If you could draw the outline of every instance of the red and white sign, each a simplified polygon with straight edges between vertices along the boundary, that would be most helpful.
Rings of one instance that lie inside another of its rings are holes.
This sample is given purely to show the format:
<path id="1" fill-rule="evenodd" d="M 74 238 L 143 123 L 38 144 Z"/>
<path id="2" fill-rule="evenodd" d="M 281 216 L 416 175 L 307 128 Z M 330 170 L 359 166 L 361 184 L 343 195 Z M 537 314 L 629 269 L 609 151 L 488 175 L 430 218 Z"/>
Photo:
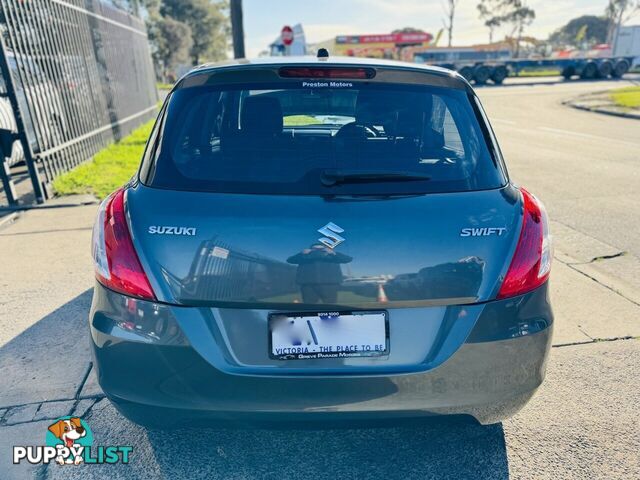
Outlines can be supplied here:
<path id="1" fill-rule="evenodd" d="M 281 31 L 281 39 L 284 45 L 288 46 L 292 44 L 294 40 L 294 34 L 293 29 L 289 26 L 284 26 Z"/>

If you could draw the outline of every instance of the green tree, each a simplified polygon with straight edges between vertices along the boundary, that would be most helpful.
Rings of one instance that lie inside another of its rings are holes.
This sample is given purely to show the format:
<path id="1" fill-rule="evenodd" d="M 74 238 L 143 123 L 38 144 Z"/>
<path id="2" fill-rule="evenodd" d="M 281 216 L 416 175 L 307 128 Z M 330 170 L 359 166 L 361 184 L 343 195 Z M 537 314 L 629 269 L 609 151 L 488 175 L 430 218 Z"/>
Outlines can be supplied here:
<path id="1" fill-rule="evenodd" d="M 568 46 L 580 47 L 582 43 L 593 44 L 605 43 L 607 40 L 607 34 L 609 21 L 605 17 L 601 17 L 592 15 L 585 15 L 573 19 L 563 26 L 552 33 L 549 38 L 549 42 L 557 46 Z M 584 28 L 584 38 L 580 39 L 579 35 Z"/>
<path id="2" fill-rule="evenodd" d="M 175 75 L 176 68 L 183 63 L 196 65 L 209 60 L 214 61 L 226 58 L 229 45 L 230 29 L 228 19 L 228 6 L 226 2 L 211 0 L 134 0 L 116 0 L 125 5 L 139 5 L 142 17 L 146 19 L 157 75 L 164 80 Z"/>
<path id="3" fill-rule="evenodd" d="M 154 14 L 159 15 L 159 9 L 161 5 L 162 1 L 163 0 L 139 0 L 138 4 L 142 7 L 150 14 Z"/>
<path id="4" fill-rule="evenodd" d="M 190 49 L 190 55 L 193 66 L 209 60 L 215 61 L 226 58 L 229 45 L 229 23 L 227 13 L 228 4 L 222 2 L 209 0 L 162 0 L 159 10 L 161 16 L 168 16 L 189 26 L 192 34 L 193 43 Z"/>
<path id="5" fill-rule="evenodd" d="M 178 21 L 168 16 L 160 17 L 149 23 L 149 38 L 154 48 L 152 54 L 159 71 L 162 81 L 174 81 L 175 77 L 174 73 L 177 67 L 190 61 L 190 53 L 193 43 L 191 28 L 187 24 Z"/>
<path id="6" fill-rule="evenodd" d="M 512 25 L 513 28 L 511 36 L 516 38 L 516 48 L 514 53 L 514 57 L 518 58 L 522 36 L 525 27 L 530 25 L 535 18 L 535 11 L 520 2 L 512 2 L 515 4 L 520 4 L 514 6 L 513 10 L 505 16 L 505 22 Z"/>
<path id="7" fill-rule="evenodd" d="M 495 28 L 505 25 L 511 27 L 510 37 L 515 38 L 515 48 L 514 55 L 516 58 L 519 54 L 520 43 L 524 29 L 532 23 L 535 18 L 535 11 L 531 8 L 527 6 L 525 0 L 480 0 L 477 7 L 479 12 L 480 18 L 485 21 L 485 25 L 489 27 L 491 36 Z"/>
<path id="8" fill-rule="evenodd" d="M 488 18 L 484 21 L 484 25 L 489 29 L 489 44 L 493 43 L 493 39 L 495 30 L 500 26 L 502 22 L 501 19 L 493 17 L 494 18 Z"/>
<path id="9" fill-rule="evenodd" d="M 608 23 L 607 43 L 611 44 L 612 50 L 615 50 L 616 33 L 620 26 L 627 21 L 636 13 L 640 10 L 640 0 L 609 0 L 605 12 Z"/>

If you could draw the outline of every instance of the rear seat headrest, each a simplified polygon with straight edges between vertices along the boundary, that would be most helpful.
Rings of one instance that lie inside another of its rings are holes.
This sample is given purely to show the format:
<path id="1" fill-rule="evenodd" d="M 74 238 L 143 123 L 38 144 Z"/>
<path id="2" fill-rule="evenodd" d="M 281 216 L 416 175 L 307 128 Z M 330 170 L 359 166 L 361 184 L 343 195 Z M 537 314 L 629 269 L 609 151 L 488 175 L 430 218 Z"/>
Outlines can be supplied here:
<path id="1" fill-rule="evenodd" d="M 241 114 L 241 127 L 244 132 L 260 134 L 274 134 L 281 133 L 283 129 L 283 114 L 281 105 L 277 98 L 264 96 L 250 96 L 244 99 Z"/>
<path id="2" fill-rule="evenodd" d="M 396 112 L 395 121 L 385 125 L 385 132 L 390 135 L 403 137 L 416 138 L 420 135 L 424 122 L 424 111 L 413 108 L 411 109 L 406 109 Z"/>

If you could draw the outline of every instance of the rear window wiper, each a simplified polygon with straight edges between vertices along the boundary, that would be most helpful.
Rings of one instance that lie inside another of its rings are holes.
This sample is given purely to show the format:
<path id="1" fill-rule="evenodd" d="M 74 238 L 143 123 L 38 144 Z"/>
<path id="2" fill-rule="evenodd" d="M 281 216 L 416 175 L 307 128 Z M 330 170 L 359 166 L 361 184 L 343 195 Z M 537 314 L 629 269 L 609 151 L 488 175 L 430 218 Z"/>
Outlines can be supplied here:
<path id="1" fill-rule="evenodd" d="M 363 170 L 355 169 L 351 170 L 345 169 L 328 169 L 323 171 L 321 178 L 322 185 L 331 186 L 348 183 L 364 183 L 387 182 L 422 181 L 430 180 L 431 176 L 417 172 L 386 170 Z"/>

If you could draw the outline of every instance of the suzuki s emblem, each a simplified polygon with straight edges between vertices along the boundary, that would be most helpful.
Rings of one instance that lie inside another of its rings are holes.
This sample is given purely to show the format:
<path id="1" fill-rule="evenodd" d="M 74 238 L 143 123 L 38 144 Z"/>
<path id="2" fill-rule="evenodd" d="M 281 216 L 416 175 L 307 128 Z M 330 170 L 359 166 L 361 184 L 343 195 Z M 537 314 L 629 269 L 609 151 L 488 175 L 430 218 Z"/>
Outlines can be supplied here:
<path id="1" fill-rule="evenodd" d="M 321 228 L 317 230 L 320 234 L 325 235 L 317 240 L 329 248 L 333 249 L 340 244 L 346 240 L 338 234 L 344 232 L 344 229 L 331 222 L 328 223 L 328 224 Z"/>

